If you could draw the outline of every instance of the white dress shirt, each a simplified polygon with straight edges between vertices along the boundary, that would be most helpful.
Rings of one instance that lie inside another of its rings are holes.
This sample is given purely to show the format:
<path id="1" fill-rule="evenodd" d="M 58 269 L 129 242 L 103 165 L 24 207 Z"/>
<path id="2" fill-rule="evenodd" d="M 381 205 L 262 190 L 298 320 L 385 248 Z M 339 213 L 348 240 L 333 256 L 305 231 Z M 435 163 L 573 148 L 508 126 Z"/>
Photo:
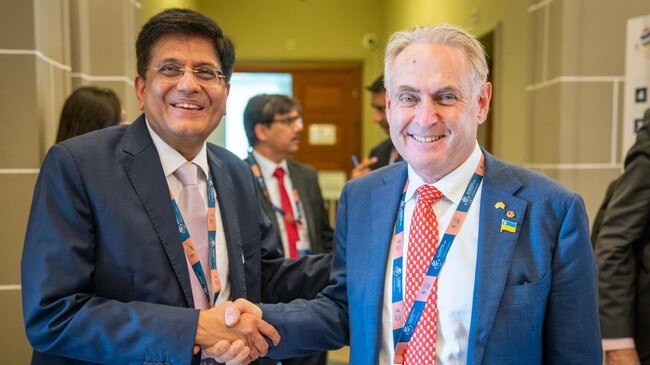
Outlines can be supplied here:
<path id="1" fill-rule="evenodd" d="M 170 146 L 156 134 L 147 121 L 147 127 L 158 152 L 159 156 L 168 185 L 175 199 L 179 198 L 183 187 L 182 182 L 173 174 L 177 169 L 187 161 L 181 154 Z M 222 287 L 219 295 L 214 305 L 216 306 L 230 299 L 231 288 L 229 280 L 229 267 L 228 254 L 218 200 L 218 195 L 216 195 L 215 213 L 216 221 L 216 252 L 217 266 Z M 204 142 L 202 149 L 195 158 L 191 161 L 197 165 L 202 173 L 199 173 L 198 185 L 207 210 L 207 177 L 210 172 L 207 159 L 207 146 Z M 210 293 L 213 292 L 208 274 L 210 271 L 209 264 L 202 259 L 203 270 L 206 275 Z M 190 281 L 195 281 L 198 283 L 196 276 L 192 270 L 189 271 Z M 208 257 L 207 254 L 201 256 Z"/>
<path id="2" fill-rule="evenodd" d="M 438 309 L 436 353 L 436 365 L 450 365 L 465 364 L 467 359 L 468 337 L 471 319 L 477 254 L 478 230 L 482 182 L 478 189 L 465 221 L 453 243 L 438 277 Z M 432 185 L 436 187 L 444 196 L 441 200 L 435 203 L 433 208 L 439 223 L 439 241 L 441 241 L 448 225 L 481 158 L 481 151 L 477 143 L 474 150 L 468 159 L 456 169 Z M 382 344 L 380 352 L 380 365 L 393 364 L 394 348 L 392 328 L 392 260 L 395 248 L 391 245 L 389 258 L 386 270 L 382 315 Z M 403 259 L 405 264 L 402 283 L 405 283 L 408 261 L 409 230 L 412 216 L 417 199 L 416 189 L 426 183 L 408 166 L 409 185 L 405 197 Z"/>

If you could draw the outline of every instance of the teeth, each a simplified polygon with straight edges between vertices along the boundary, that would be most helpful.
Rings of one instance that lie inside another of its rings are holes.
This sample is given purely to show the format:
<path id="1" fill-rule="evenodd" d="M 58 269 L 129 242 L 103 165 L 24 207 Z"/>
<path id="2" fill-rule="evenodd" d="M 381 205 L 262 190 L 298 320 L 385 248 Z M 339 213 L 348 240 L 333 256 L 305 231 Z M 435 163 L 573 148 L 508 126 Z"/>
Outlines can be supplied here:
<path id="1" fill-rule="evenodd" d="M 199 106 L 193 104 L 185 103 L 179 103 L 174 105 L 175 107 L 179 107 L 189 109 L 199 109 Z"/>
<path id="2" fill-rule="evenodd" d="M 416 141 L 424 143 L 433 142 L 438 140 L 443 137 L 442 136 L 432 137 L 426 137 L 414 135 L 411 136 L 416 140 Z"/>

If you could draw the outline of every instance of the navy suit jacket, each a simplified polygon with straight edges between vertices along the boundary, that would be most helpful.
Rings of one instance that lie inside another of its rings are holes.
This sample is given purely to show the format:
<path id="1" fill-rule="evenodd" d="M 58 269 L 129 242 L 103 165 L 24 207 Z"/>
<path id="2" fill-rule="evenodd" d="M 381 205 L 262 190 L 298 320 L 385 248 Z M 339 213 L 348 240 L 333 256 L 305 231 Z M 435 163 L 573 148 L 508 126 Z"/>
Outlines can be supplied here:
<path id="1" fill-rule="evenodd" d="M 189 364 L 196 360 L 192 352 L 199 311 L 194 308 L 188 270 L 173 211 L 168 187 L 157 151 L 142 116 L 131 125 L 108 128 L 65 141 L 52 147 L 46 155 L 35 189 L 25 242 L 21 268 L 24 319 L 28 338 L 34 350 L 32 364 L 143 364 Z M 208 161 L 217 194 L 227 245 L 232 299 L 243 297 L 255 302 L 263 301 L 262 288 L 285 300 L 311 295 L 309 288 L 318 286 L 329 265 L 306 265 L 301 269 L 300 262 L 284 261 L 276 246 L 274 233 L 269 222 L 260 212 L 255 182 L 248 166 L 232 153 L 208 143 Z M 302 264 L 323 260 L 319 256 L 303 260 Z"/>
<path id="2" fill-rule="evenodd" d="M 479 236 L 473 306 L 469 337 L 467 364 L 515 364 L 602 365 L 602 358 L 597 306 L 596 269 L 590 243 L 588 224 L 582 199 L 556 182 L 540 174 L 507 164 L 484 152 L 486 156 L 479 221 Z M 380 351 L 385 272 L 401 192 L 407 177 L 406 163 L 394 164 L 348 183 L 340 197 L 335 234 L 335 253 L 329 286 L 313 301 L 298 300 L 288 304 L 264 305 L 264 319 L 276 326 L 282 336 L 280 346 L 271 350 L 270 357 L 281 357 L 321 349 L 335 348 L 350 343 L 350 365 L 377 365 Z M 508 210 L 515 211 L 516 233 L 500 232 L 500 226 L 506 210 L 494 208 L 497 202 L 504 202 Z"/>

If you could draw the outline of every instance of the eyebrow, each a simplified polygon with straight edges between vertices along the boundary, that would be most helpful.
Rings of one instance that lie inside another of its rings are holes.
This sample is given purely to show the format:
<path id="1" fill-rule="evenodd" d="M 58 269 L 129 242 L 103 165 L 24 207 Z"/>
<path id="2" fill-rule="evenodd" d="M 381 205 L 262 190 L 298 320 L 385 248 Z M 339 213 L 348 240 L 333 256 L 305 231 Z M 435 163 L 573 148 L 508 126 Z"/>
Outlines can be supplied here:
<path id="1" fill-rule="evenodd" d="M 447 85 L 437 90 L 432 94 L 429 95 L 434 96 L 451 92 L 457 94 L 462 94 L 461 90 L 459 88 L 449 85 Z M 407 92 L 420 93 L 421 91 L 420 89 L 407 85 L 401 85 L 397 87 L 398 92 Z"/>
<path id="2" fill-rule="evenodd" d="M 216 69 L 220 69 L 220 66 L 210 61 L 199 61 L 199 62 L 193 65 L 193 67 L 208 66 Z M 171 63 L 180 64 L 184 63 L 184 62 L 174 57 L 168 57 L 157 61 L 157 64 L 166 63 Z"/>

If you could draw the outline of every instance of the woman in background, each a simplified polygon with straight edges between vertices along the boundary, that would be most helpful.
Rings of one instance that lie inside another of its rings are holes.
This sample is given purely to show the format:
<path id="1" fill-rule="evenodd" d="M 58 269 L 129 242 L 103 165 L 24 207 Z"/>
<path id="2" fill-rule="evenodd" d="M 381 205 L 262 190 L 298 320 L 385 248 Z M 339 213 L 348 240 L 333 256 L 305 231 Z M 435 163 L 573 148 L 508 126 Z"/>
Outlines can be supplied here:
<path id="1" fill-rule="evenodd" d="M 67 99 L 61 113 L 59 127 L 56 140 L 56 143 L 92 131 L 106 127 L 116 125 L 120 123 L 122 118 L 122 111 L 119 99 L 115 93 L 109 89 L 90 86 L 86 86 L 76 89 Z"/>

